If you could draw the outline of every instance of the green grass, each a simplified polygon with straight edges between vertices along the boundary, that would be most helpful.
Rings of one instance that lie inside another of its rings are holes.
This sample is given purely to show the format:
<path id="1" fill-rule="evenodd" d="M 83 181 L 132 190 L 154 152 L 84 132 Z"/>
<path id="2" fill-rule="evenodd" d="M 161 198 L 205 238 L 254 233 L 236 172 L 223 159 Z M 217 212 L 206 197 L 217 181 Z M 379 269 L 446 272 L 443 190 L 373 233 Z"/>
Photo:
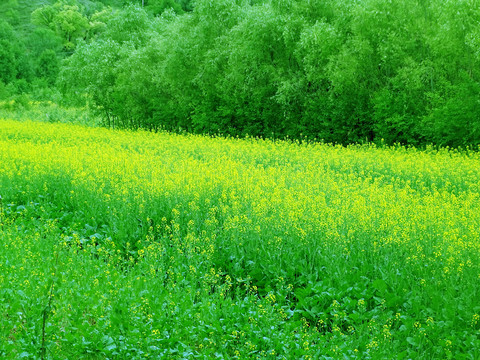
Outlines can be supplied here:
<path id="1" fill-rule="evenodd" d="M 33 121 L 52 123 L 66 123 L 93 126 L 101 126 L 102 120 L 86 107 L 81 108 L 77 107 L 67 107 L 61 106 L 51 101 L 38 101 L 32 100 L 30 96 L 24 94 L 14 96 L 10 99 L 6 100 L 0 100 L 0 118 L 7 118 L 19 121 Z"/>

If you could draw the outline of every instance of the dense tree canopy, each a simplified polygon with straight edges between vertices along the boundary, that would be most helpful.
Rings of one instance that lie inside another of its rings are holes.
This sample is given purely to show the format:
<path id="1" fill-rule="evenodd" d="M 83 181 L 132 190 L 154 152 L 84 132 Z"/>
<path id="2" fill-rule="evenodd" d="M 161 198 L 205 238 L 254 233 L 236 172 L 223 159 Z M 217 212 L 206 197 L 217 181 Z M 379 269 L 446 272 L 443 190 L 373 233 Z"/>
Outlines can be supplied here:
<path id="1" fill-rule="evenodd" d="M 480 5 L 475 1 L 406 0 L 401 2 L 378 0 L 263 0 L 150 0 L 127 2 L 122 1 L 62 0 L 37 7 L 30 16 L 36 27 L 32 37 L 42 38 L 44 44 L 40 49 L 29 40 L 13 45 L 2 40 L 2 32 L 11 31 L 5 22 L 0 27 L 0 78 L 5 84 L 23 78 L 29 82 L 42 77 L 51 87 L 60 71 L 60 77 L 56 83 L 68 101 L 87 102 L 101 113 L 110 125 L 129 127 L 163 128 L 196 132 L 277 137 L 307 138 L 340 143 L 363 142 L 367 141 L 421 145 L 428 143 L 453 146 L 476 145 L 480 143 L 480 39 Z M 35 60 L 22 59 L 23 47 L 35 53 Z"/>

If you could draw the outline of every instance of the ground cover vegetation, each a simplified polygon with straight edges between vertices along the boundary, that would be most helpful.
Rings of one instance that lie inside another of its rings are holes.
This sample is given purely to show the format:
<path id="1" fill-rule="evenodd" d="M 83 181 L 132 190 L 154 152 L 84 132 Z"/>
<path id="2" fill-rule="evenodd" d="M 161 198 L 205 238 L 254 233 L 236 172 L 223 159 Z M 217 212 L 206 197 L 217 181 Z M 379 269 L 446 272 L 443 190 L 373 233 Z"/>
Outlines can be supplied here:
<path id="1" fill-rule="evenodd" d="M 0 120 L 0 140 L 0 357 L 8 359 L 138 359 L 142 358 L 309 359 L 480 359 L 480 242 L 480 171 L 478 147 L 480 143 L 480 5 L 477 1 L 293 0 L 3 0 L 0 9 Z"/>
<path id="2" fill-rule="evenodd" d="M 480 81 L 480 4 L 476 1 L 407 0 L 400 2 L 380 0 L 345 1 L 331 0 L 195 0 L 139 0 L 135 1 L 111 0 L 7 0 L 0 11 L 0 98 L 6 101 L 26 93 L 35 101 L 52 101 L 64 106 L 86 106 L 102 116 L 105 125 L 131 128 L 164 129 L 216 134 L 245 135 L 280 138 L 314 139 L 343 144 L 365 142 L 455 146 L 479 145 L 480 141 L 479 99 Z"/>
<path id="3" fill-rule="evenodd" d="M 255 139 L 214 138 L 206 136 L 112 130 L 75 125 L 1 120 L 0 135 L 0 357 L 8 359 L 31 358 L 71 359 L 210 358 L 239 359 L 259 358 L 284 359 L 474 359 L 480 357 L 480 270 L 479 153 L 475 152 L 364 145 L 340 146 Z"/>

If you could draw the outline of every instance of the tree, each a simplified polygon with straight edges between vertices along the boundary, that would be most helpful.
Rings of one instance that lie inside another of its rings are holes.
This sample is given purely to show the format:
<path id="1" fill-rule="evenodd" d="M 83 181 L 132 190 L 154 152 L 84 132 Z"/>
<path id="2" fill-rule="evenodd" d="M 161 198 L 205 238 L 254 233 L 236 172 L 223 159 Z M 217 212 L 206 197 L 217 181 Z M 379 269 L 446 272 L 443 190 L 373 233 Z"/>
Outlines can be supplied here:
<path id="1" fill-rule="evenodd" d="M 384 139 L 388 143 L 399 142 L 420 145 L 429 142 L 466 145 L 476 143 L 478 128 L 478 90 L 480 86 L 480 33 L 477 26 L 480 21 L 480 7 L 473 1 L 427 1 L 407 0 L 400 2 L 377 0 L 352 1 L 320 0 L 197 0 L 193 8 L 188 0 L 144 0 L 143 7 L 130 5 L 115 14 L 110 13 L 95 26 L 93 14 L 87 16 L 80 7 L 78 11 L 89 20 L 89 30 L 80 34 L 85 39 L 63 69 L 60 84 L 81 96 L 85 96 L 110 119 L 123 126 L 178 129 L 201 132 L 282 137 L 315 138 L 342 144 Z M 53 23 L 59 23 L 60 9 L 76 12 L 62 3 L 53 17 Z M 52 22 L 50 12 L 36 14 L 39 22 Z"/>
<path id="2" fill-rule="evenodd" d="M 60 35 L 64 40 L 64 44 L 66 51 L 73 50 L 75 46 L 74 42 L 79 38 L 81 39 L 85 39 L 89 26 L 89 20 L 79 11 L 79 7 L 75 5 L 63 5 L 60 10 L 55 15 L 53 19 L 53 23 L 55 27 L 56 33 Z"/>
<path id="3" fill-rule="evenodd" d="M 165 10 L 170 8 L 174 10 L 176 14 L 177 13 L 182 13 L 183 11 L 181 4 L 178 1 L 174 0 L 148 0 L 144 2 L 144 0 L 142 0 L 142 7 L 146 5 L 147 10 L 153 14 L 154 15 L 158 15 L 162 14 Z"/>
<path id="4" fill-rule="evenodd" d="M 17 62 L 15 56 L 14 48 L 11 42 L 0 38 L 0 80 L 7 84 L 15 79 L 17 74 Z"/>
<path id="5" fill-rule="evenodd" d="M 7 84 L 14 80 L 17 75 L 17 66 L 18 46 L 19 46 L 17 37 L 16 37 L 12 27 L 5 21 L 0 21 L 0 80 Z"/>
<path id="6" fill-rule="evenodd" d="M 31 22 L 36 25 L 46 27 L 54 31 L 54 19 L 58 11 L 59 3 L 55 5 L 45 5 L 34 10 L 31 15 Z"/>
<path id="7" fill-rule="evenodd" d="M 85 40 L 102 30 L 105 26 L 104 20 L 108 19 L 110 11 L 106 9 L 96 12 L 90 16 L 90 20 L 84 13 L 84 9 L 77 4 L 72 5 L 60 1 L 52 5 L 45 5 L 35 10 L 30 17 L 33 24 L 50 29 L 52 31 L 63 40 L 63 46 L 66 51 L 71 53 L 75 48 L 78 39 Z"/>
<path id="8" fill-rule="evenodd" d="M 145 10 L 134 5 L 129 5 L 117 13 L 109 19 L 105 32 L 102 36 L 102 39 L 109 39 L 122 44 L 128 42 L 130 42 L 138 46 L 145 43 L 150 36 L 149 32 L 151 28 L 152 24 L 151 20 Z"/>
<path id="9" fill-rule="evenodd" d="M 55 51 L 51 49 L 45 49 L 38 58 L 36 66 L 36 75 L 41 78 L 45 79 L 49 85 L 54 85 L 60 67 L 60 63 L 57 55 Z"/>

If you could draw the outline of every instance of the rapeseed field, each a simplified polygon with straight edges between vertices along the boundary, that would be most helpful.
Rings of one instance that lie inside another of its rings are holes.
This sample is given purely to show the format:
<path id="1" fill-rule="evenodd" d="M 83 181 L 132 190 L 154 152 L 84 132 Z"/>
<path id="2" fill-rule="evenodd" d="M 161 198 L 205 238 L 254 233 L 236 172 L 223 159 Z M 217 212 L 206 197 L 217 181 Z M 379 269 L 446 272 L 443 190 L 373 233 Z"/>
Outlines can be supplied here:
<path id="1" fill-rule="evenodd" d="M 478 151 L 392 147 L 378 148 L 372 145 L 339 146 L 255 139 L 237 139 L 163 133 L 118 131 L 72 125 L 0 120 L 0 357 L 7 359 L 433 359 L 480 359 L 480 156 Z"/>

